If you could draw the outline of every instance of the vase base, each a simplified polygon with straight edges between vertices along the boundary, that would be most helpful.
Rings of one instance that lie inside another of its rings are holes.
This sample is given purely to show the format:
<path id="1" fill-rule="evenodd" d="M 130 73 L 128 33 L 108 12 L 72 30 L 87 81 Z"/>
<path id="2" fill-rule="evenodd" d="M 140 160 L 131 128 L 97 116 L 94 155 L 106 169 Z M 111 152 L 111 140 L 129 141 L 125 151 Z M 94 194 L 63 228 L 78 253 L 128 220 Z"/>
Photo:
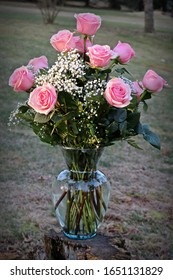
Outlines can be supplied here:
<path id="1" fill-rule="evenodd" d="M 78 240 L 85 240 L 93 238 L 96 236 L 96 233 L 92 234 L 84 235 L 78 235 L 67 233 L 63 231 L 63 234 L 67 237 L 71 239 Z"/>

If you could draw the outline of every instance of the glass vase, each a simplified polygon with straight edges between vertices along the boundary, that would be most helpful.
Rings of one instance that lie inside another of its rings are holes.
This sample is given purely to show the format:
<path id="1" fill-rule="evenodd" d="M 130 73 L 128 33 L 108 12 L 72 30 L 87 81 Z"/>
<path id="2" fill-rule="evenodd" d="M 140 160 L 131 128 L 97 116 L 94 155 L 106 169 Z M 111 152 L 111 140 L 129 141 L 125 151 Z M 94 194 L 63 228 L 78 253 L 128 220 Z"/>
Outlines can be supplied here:
<path id="1" fill-rule="evenodd" d="M 75 239 L 87 239 L 95 236 L 98 228 L 105 216 L 108 205 L 110 193 L 110 185 L 105 175 L 97 169 L 98 162 L 103 151 L 103 148 L 87 149 L 81 149 L 65 147 L 61 147 L 64 158 L 68 169 L 63 170 L 54 180 L 53 185 L 53 201 L 57 218 L 65 236 Z"/>

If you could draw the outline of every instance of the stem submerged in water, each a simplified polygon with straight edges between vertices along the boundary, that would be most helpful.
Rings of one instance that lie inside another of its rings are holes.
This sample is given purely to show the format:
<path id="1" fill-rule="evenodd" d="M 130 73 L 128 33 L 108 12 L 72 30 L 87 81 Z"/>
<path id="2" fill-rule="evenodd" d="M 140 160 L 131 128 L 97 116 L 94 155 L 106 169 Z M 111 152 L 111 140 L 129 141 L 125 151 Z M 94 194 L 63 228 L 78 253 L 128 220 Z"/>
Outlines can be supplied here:
<path id="1" fill-rule="evenodd" d="M 63 230 L 66 235 L 72 238 L 79 239 L 86 239 L 95 236 L 98 226 L 102 221 L 106 211 L 108 203 L 110 188 L 109 183 L 103 173 L 97 170 L 97 163 L 102 153 L 103 148 L 95 149 L 84 149 L 64 148 L 63 152 L 68 168 L 60 173 L 57 178 L 59 187 L 59 190 L 63 192 L 57 199 L 55 206 L 58 219 Z"/>
<path id="2" fill-rule="evenodd" d="M 73 232 L 75 235 L 88 234 L 94 234 L 95 230 L 97 227 L 98 222 L 102 220 L 103 216 L 102 214 L 103 210 L 106 211 L 105 203 L 104 202 L 100 194 L 101 190 L 100 186 L 100 190 L 96 189 L 94 189 L 89 192 L 81 190 L 75 190 L 73 194 L 72 195 L 71 190 L 65 191 L 62 194 L 58 200 L 55 205 L 55 209 L 59 206 L 63 199 L 66 199 L 66 211 L 65 220 L 66 228 L 66 232 L 69 233 Z"/>

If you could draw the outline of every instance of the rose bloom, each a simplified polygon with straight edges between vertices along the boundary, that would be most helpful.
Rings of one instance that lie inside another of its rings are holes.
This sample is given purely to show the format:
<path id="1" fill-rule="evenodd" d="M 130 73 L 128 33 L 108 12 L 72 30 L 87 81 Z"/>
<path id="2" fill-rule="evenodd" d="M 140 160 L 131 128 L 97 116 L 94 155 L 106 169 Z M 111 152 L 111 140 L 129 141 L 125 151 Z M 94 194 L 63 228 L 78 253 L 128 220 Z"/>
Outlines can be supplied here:
<path id="1" fill-rule="evenodd" d="M 76 18 L 77 22 L 77 31 L 82 34 L 90 36 L 95 35 L 95 34 L 100 27 L 101 23 L 101 20 L 100 16 L 98 16 L 92 13 L 82 13 L 78 14 L 75 14 L 74 17 Z"/>
<path id="2" fill-rule="evenodd" d="M 76 42 L 76 47 L 75 48 L 79 51 L 77 52 L 84 53 L 86 51 L 88 51 L 88 47 L 91 47 L 92 45 L 91 41 L 87 38 L 86 43 L 86 50 L 84 50 L 84 39 L 80 39 L 80 40 Z"/>
<path id="3" fill-rule="evenodd" d="M 120 40 L 113 50 L 114 52 L 118 54 L 119 58 L 119 62 L 123 64 L 126 63 L 128 63 L 132 57 L 133 58 L 135 56 L 135 52 L 130 45 L 131 44 L 125 43 L 121 43 L 121 42 Z"/>
<path id="4" fill-rule="evenodd" d="M 167 82 L 160 76 L 155 72 L 152 70 L 148 70 L 144 76 L 142 82 L 143 85 L 148 91 L 153 92 L 160 92 L 166 84 Z"/>
<path id="5" fill-rule="evenodd" d="M 111 51 L 109 46 L 107 45 L 102 46 L 100 45 L 93 45 L 92 47 L 88 47 L 88 51 L 87 55 L 89 56 L 91 66 L 98 67 L 105 67 L 109 64 L 110 60 L 112 57 L 112 51 Z"/>
<path id="6" fill-rule="evenodd" d="M 37 112 L 43 114 L 48 115 L 49 112 L 52 111 L 56 103 L 57 99 L 57 94 L 55 89 L 54 86 L 48 83 L 47 83 L 42 86 L 36 87 L 30 94 L 28 104 L 31 107 Z"/>
<path id="7" fill-rule="evenodd" d="M 112 78 L 107 84 L 106 91 L 105 89 L 104 96 L 105 98 L 110 105 L 118 108 L 122 108 L 128 106 L 130 103 L 131 98 L 132 100 L 131 93 L 131 89 L 129 85 L 124 82 L 121 78 Z"/>
<path id="8" fill-rule="evenodd" d="M 143 86 L 142 88 L 142 83 L 137 81 L 136 81 L 132 83 L 133 91 L 134 94 L 139 98 L 144 91 Z"/>
<path id="9" fill-rule="evenodd" d="M 50 40 L 51 45 L 58 51 L 60 52 L 65 51 L 69 51 L 75 48 L 76 41 L 80 40 L 79 39 L 79 36 L 73 36 L 73 33 L 68 30 L 64 30 L 60 31 L 56 34 L 53 35 Z"/>
<path id="10" fill-rule="evenodd" d="M 48 60 L 46 56 L 39 56 L 41 57 L 34 58 L 29 61 L 27 66 L 32 66 L 33 68 L 34 73 L 38 71 L 37 70 L 45 68 L 48 68 Z"/>
<path id="11" fill-rule="evenodd" d="M 30 89 L 33 85 L 34 81 L 34 76 L 32 72 L 25 66 L 21 66 L 21 67 L 16 69 L 12 74 L 9 79 L 9 86 L 13 87 L 14 91 L 18 92 L 21 91 L 26 91 Z"/>

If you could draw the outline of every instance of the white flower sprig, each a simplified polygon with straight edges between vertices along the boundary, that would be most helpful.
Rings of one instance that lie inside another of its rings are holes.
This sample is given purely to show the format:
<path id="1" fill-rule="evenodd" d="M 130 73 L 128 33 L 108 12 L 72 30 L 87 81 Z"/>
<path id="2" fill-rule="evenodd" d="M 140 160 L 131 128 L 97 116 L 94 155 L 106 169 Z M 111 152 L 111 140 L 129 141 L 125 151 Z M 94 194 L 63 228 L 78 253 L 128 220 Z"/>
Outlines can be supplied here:
<path id="1" fill-rule="evenodd" d="M 71 52 L 67 53 L 63 52 L 58 56 L 57 60 L 54 65 L 50 68 L 46 74 L 42 74 L 38 73 L 35 78 L 35 85 L 37 86 L 41 86 L 45 83 L 49 82 L 50 83 L 56 88 L 57 92 L 62 91 L 64 91 L 70 93 L 75 96 L 77 95 L 75 94 L 82 94 L 83 87 L 82 89 L 82 87 L 78 85 L 78 80 L 83 78 L 85 76 L 88 66 L 84 64 L 84 63 L 80 56 L 76 51 L 77 50 L 72 50 Z"/>

